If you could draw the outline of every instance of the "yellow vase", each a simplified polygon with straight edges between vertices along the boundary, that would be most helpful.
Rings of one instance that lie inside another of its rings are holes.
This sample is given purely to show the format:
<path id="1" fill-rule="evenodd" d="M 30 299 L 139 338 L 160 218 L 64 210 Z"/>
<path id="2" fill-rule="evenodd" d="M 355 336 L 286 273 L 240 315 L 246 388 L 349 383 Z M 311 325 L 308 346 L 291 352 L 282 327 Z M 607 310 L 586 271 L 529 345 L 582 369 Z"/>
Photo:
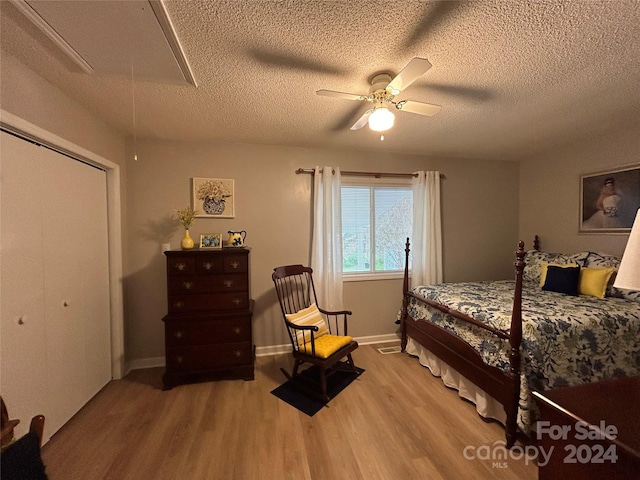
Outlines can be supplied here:
<path id="1" fill-rule="evenodd" d="M 181 240 L 181 249 L 186 250 L 193 249 L 194 247 L 194 242 L 192 238 L 191 238 L 189 234 L 189 230 L 187 229 L 184 236 Z"/>

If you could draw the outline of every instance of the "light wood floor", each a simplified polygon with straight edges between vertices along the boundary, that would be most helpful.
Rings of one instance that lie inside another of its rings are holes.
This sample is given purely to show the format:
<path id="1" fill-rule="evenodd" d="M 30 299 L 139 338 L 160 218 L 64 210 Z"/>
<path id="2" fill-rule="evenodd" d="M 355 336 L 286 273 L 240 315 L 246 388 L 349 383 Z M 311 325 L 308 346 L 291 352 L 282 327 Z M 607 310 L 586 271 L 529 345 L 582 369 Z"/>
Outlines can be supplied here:
<path id="1" fill-rule="evenodd" d="M 490 460 L 466 460 L 463 454 L 464 447 L 490 447 L 497 441 L 504 440 L 504 429 L 499 424 L 482 422 L 472 405 L 460 399 L 455 391 L 448 389 L 413 357 L 403 354 L 380 354 L 376 346 L 366 345 L 353 352 L 355 363 L 367 371 L 313 417 L 308 417 L 269 393 L 285 379 L 278 367 L 290 365 L 289 354 L 256 359 L 256 380 L 221 381 L 181 386 L 169 391 L 161 391 L 161 368 L 132 371 L 125 379 L 111 382 L 43 447 L 43 457 L 50 480 L 97 479 L 138 480 L 181 479 L 249 480 L 262 479 L 328 480 L 495 479 L 537 479 L 537 466 L 508 458 L 506 468 L 494 468 Z"/>

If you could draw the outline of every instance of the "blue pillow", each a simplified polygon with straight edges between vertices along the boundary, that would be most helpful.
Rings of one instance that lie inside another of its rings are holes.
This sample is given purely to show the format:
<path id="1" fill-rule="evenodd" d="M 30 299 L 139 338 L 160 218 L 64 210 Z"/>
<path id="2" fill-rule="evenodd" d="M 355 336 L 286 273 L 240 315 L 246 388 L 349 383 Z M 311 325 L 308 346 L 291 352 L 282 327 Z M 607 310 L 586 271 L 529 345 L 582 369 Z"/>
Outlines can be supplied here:
<path id="1" fill-rule="evenodd" d="M 578 290 L 580 267 L 559 267 L 550 265 L 547 270 L 547 276 L 544 284 L 541 290 L 551 291 L 574 296 L 578 296 Z"/>

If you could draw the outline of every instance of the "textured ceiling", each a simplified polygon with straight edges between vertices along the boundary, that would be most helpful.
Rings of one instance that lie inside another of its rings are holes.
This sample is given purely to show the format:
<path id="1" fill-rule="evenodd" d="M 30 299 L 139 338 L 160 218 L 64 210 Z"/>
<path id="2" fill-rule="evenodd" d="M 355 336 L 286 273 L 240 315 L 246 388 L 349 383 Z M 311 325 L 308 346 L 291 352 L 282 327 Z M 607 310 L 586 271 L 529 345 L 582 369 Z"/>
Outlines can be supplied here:
<path id="1" fill-rule="evenodd" d="M 619 129 L 640 128 L 640 0 L 426 2 L 422 1 L 274 1 L 172 0 L 164 3 L 199 87 L 137 78 L 135 83 L 136 136 L 191 141 L 221 140 L 240 142 L 398 151 L 433 156 L 516 160 L 529 154 Z M 132 77 L 82 72 L 54 46 L 52 42 L 7 1 L 1 1 L 1 47 L 124 134 L 133 135 Z M 441 111 L 431 118 L 397 111 L 395 125 L 382 142 L 370 129 L 348 130 L 370 104 L 317 96 L 314 91 L 324 89 L 360 94 L 368 92 L 370 76 L 379 71 L 399 72 L 413 57 L 427 57 L 434 67 L 397 97 L 441 105 Z"/>

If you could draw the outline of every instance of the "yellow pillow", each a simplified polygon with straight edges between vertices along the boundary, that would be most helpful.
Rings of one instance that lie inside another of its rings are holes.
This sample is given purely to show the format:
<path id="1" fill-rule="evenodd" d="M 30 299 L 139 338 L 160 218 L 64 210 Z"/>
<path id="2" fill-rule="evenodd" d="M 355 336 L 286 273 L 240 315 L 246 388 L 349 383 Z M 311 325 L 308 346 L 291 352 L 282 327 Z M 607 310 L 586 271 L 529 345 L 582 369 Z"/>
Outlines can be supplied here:
<path id="1" fill-rule="evenodd" d="M 608 282 L 614 271 L 614 268 L 581 268 L 579 276 L 579 280 L 578 291 L 580 295 L 584 295 L 593 296 L 599 298 L 604 298 L 606 293 Z"/>
<path id="2" fill-rule="evenodd" d="M 544 285 L 546 280 L 548 266 L 555 266 L 563 268 L 579 266 L 575 263 L 559 264 L 555 263 L 541 262 L 540 267 L 540 274 L 541 272 L 540 283 L 539 285 L 541 289 Z"/>
<path id="3" fill-rule="evenodd" d="M 328 327 L 324 318 L 319 311 L 315 303 L 312 303 L 310 306 L 293 314 L 286 314 L 285 316 L 288 321 L 297 325 L 304 326 L 314 325 L 320 329 L 316 332 L 314 332 L 314 339 L 316 340 L 320 337 L 329 333 Z M 311 331 L 296 331 L 297 340 L 300 347 L 300 349 L 305 342 L 310 342 Z"/>
<path id="4" fill-rule="evenodd" d="M 330 334 L 327 334 L 315 339 L 315 357 L 327 358 L 334 353 L 352 341 L 352 336 L 338 336 Z M 312 354 L 311 344 L 308 343 L 304 345 L 300 344 L 300 351 L 304 352 L 310 355 Z"/>

